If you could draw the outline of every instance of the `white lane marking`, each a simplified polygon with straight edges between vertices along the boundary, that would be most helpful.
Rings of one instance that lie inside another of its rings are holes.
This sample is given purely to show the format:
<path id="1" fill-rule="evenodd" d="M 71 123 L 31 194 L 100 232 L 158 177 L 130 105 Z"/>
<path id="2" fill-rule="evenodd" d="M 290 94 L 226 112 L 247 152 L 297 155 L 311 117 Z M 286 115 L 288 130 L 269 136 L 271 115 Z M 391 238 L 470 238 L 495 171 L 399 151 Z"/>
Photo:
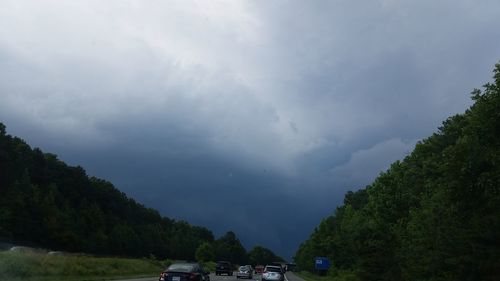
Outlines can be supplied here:
<path id="1" fill-rule="evenodd" d="M 289 281 L 285 273 L 284 276 L 284 277 L 286 281 Z"/>

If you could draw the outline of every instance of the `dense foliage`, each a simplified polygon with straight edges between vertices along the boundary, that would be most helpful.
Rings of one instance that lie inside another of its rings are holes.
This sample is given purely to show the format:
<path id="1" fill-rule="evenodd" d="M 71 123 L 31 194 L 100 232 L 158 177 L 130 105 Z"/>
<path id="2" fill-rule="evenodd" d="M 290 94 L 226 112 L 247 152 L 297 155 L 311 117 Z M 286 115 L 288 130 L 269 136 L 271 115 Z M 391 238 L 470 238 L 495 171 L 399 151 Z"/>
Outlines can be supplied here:
<path id="1" fill-rule="evenodd" d="M 55 155 L 43 153 L 39 148 L 32 149 L 23 140 L 6 134 L 5 126 L 0 123 L 0 237 L 11 241 L 32 243 L 37 246 L 69 251 L 81 251 L 91 253 L 137 256 L 147 256 L 151 254 L 161 258 L 194 259 L 195 251 L 201 243 L 215 241 L 212 232 L 205 228 L 190 225 L 185 222 L 162 217 L 157 211 L 142 206 L 118 190 L 109 182 L 96 178 L 87 176 L 85 171 L 80 167 L 71 167 L 59 160 Z"/>
<path id="2" fill-rule="evenodd" d="M 214 248 L 212 244 L 207 242 L 204 242 L 204 243 L 200 245 L 196 251 L 195 255 L 197 261 L 204 262 L 214 261 L 215 259 L 215 252 Z"/>
<path id="3" fill-rule="evenodd" d="M 230 231 L 212 243 L 204 243 L 196 250 L 196 258 L 200 261 L 210 261 L 215 259 L 218 260 L 225 260 L 230 261 L 234 264 L 241 265 L 247 264 L 256 265 L 265 265 L 277 261 L 283 261 L 283 259 L 275 254 L 271 250 L 261 246 L 256 246 L 247 252 L 237 237 L 234 232 Z"/>
<path id="4" fill-rule="evenodd" d="M 265 265 L 269 264 L 273 262 L 280 262 L 284 261 L 282 258 L 276 255 L 270 250 L 266 248 L 260 246 L 256 246 L 248 252 L 248 255 L 249 263 L 253 265 Z"/>
<path id="5" fill-rule="evenodd" d="M 239 240 L 236 236 L 234 232 L 230 231 L 218 239 L 214 242 L 215 254 L 217 260 L 225 260 L 230 261 L 234 264 L 247 264 L 247 254 L 245 249 Z"/>
<path id="6" fill-rule="evenodd" d="M 500 64 L 496 64 L 493 83 L 486 84 L 483 91 L 477 90 L 472 91 L 473 106 L 463 114 L 448 118 L 435 134 L 417 144 L 413 152 L 402 161 L 395 162 L 370 185 L 356 192 L 349 192 L 345 197 L 343 206 L 338 207 L 333 215 L 323 220 L 296 253 L 295 260 L 298 266 L 309 271 L 314 271 L 313 257 L 318 256 L 328 256 L 334 265 L 330 272 L 331 276 L 344 272 L 354 273 L 358 280 L 498 280 L 500 276 Z"/>

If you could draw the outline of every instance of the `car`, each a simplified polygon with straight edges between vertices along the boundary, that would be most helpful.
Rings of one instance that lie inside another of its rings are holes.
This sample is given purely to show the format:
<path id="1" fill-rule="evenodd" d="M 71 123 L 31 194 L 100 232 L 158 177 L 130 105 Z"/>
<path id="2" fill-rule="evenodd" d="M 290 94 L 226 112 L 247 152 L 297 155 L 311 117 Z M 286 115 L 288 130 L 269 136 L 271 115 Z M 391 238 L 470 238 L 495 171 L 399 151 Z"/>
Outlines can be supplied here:
<path id="1" fill-rule="evenodd" d="M 278 262 L 273 262 L 269 265 L 280 267 L 282 273 L 286 273 L 286 270 L 282 263 Z"/>
<path id="2" fill-rule="evenodd" d="M 254 274 L 262 274 L 264 270 L 264 266 L 262 265 L 256 265 L 255 268 L 254 272 L 256 273 Z"/>
<path id="3" fill-rule="evenodd" d="M 160 275 L 159 281 L 211 281 L 209 276 L 210 272 L 204 270 L 202 266 L 198 263 L 174 263 L 166 268 Z"/>
<path id="4" fill-rule="evenodd" d="M 216 275 L 228 274 L 226 275 L 231 276 L 233 275 L 233 269 L 232 264 L 228 261 L 218 261 L 216 267 Z"/>
<path id="5" fill-rule="evenodd" d="M 238 271 L 236 275 L 237 278 L 246 278 L 250 279 L 253 278 L 253 270 L 251 266 L 250 265 L 246 265 L 244 266 L 240 266 Z"/>
<path id="6" fill-rule="evenodd" d="M 262 276 L 262 281 L 284 281 L 284 273 L 281 267 L 279 266 L 267 265 L 264 270 Z"/>

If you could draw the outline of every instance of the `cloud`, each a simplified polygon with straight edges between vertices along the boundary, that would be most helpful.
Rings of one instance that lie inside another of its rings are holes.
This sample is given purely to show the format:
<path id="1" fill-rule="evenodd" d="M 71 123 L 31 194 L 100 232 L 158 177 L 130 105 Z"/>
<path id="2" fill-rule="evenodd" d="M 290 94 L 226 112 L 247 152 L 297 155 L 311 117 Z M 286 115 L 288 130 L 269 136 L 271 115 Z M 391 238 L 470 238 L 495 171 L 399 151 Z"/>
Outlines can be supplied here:
<path id="1" fill-rule="evenodd" d="M 67 162 L 83 165 L 92 174 L 112 180 L 122 190 L 169 215 L 213 227 L 218 232 L 230 227 L 238 231 L 248 244 L 265 242 L 289 256 L 318 220 L 336 208 L 346 190 L 364 186 L 393 161 L 404 157 L 416 141 L 431 134 L 447 116 L 464 111 L 470 103 L 467 92 L 485 83 L 500 55 L 500 22 L 496 13 L 500 8 L 498 1 L 367 1 L 363 3 L 350 1 L 313 2 L 277 1 L 262 3 L 250 1 L 43 1 L 18 2 L 6 0 L 0 11 L 0 118 L 11 132 L 46 150 L 59 154 Z M 258 225 L 267 212 L 286 216 L 289 210 L 296 210 L 297 231 L 289 235 L 289 222 L 279 219 L 270 238 L 237 222 L 246 219 Z M 233 204 L 231 224 L 221 225 L 210 218 L 228 210 L 225 203 L 239 196 L 250 197 L 254 205 Z M 197 202 L 201 212 L 181 207 L 183 200 L 165 207 L 160 197 L 173 193 Z M 283 198 L 286 210 L 272 204 L 275 198 Z M 222 196 L 232 189 L 230 198 Z"/>
<path id="2" fill-rule="evenodd" d="M 354 187 L 363 187 L 368 183 L 372 182 L 381 172 L 389 168 L 390 164 L 409 154 L 413 149 L 416 143 L 416 140 L 406 141 L 399 139 L 391 139 L 378 143 L 369 148 L 353 152 L 349 160 L 344 164 L 334 167 L 331 171 L 331 173 L 338 183 L 354 185 Z"/>

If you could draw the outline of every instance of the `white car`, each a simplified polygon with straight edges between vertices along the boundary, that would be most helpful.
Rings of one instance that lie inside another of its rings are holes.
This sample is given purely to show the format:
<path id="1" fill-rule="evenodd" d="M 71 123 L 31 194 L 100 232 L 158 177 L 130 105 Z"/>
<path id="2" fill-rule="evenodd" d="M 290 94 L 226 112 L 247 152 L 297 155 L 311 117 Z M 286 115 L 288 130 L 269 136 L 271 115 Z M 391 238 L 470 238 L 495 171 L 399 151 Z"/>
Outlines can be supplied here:
<path id="1" fill-rule="evenodd" d="M 262 275 L 262 281 L 284 281 L 284 275 L 282 271 L 281 267 L 277 266 L 273 266 L 267 265 L 269 266 L 266 266 Z"/>
<path id="2" fill-rule="evenodd" d="M 253 278 L 253 270 L 251 266 L 250 265 L 247 265 L 239 267 L 239 271 L 237 272 L 236 276 L 238 279 L 241 278 L 246 278 L 250 279 Z"/>

